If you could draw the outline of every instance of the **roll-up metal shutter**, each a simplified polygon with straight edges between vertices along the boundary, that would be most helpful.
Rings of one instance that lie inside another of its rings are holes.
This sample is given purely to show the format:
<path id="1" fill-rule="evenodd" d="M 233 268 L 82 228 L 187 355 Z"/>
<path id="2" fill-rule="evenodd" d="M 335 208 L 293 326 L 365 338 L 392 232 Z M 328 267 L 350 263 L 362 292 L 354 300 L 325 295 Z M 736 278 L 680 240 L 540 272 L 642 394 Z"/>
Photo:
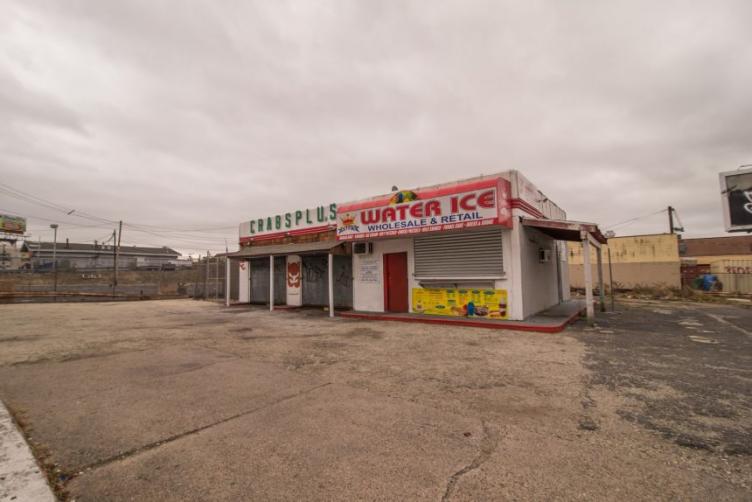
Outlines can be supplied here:
<path id="1" fill-rule="evenodd" d="M 497 226 L 478 230 L 436 234 L 415 237 L 414 246 L 415 278 L 478 278 L 503 276 L 502 232 Z"/>

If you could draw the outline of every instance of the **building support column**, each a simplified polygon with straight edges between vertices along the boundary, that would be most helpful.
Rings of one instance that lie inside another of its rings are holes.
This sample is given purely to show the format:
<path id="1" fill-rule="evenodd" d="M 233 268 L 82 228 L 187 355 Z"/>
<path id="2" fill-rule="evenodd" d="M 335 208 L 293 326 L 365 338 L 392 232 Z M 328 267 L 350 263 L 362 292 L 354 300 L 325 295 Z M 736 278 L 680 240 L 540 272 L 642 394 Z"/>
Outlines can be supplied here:
<path id="1" fill-rule="evenodd" d="M 601 313 L 606 311 L 603 271 L 602 249 L 599 245 L 596 249 L 597 263 L 597 272 L 599 292 L 600 309 Z"/>
<path id="2" fill-rule="evenodd" d="M 270 267 L 269 298 L 269 308 L 270 312 L 274 310 L 274 256 L 270 255 Z"/>
<path id="3" fill-rule="evenodd" d="M 334 318 L 334 273 L 333 271 L 334 257 L 333 253 L 329 252 L 328 255 L 328 287 L 329 309 L 329 316 Z"/>
<path id="4" fill-rule="evenodd" d="M 593 324 L 594 320 L 593 292 L 592 275 L 592 267 L 590 257 L 590 243 L 587 234 L 583 232 L 581 243 L 582 243 L 583 259 L 584 266 L 583 268 L 584 272 L 586 311 L 587 320 L 588 324 Z"/>
<path id="5" fill-rule="evenodd" d="M 225 306 L 228 307 L 230 306 L 230 287 L 231 279 L 230 275 L 231 265 L 231 260 L 229 257 L 225 257 Z"/>

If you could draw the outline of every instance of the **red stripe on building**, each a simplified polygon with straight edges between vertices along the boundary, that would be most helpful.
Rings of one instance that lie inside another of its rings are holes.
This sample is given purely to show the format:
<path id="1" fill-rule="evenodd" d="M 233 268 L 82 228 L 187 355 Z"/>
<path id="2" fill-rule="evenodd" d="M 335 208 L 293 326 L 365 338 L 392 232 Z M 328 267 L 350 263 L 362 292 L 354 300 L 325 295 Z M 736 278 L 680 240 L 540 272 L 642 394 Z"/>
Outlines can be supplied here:
<path id="1" fill-rule="evenodd" d="M 256 236 L 246 236 L 239 239 L 240 244 L 273 239 L 285 237 L 289 236 L 304 235 L 324 232 L 336 229 L 336 225 L 324 225 L 294 230 L 277 232 L 269 234 L 265 234 Z"/>
<path id="2" fill-rule="evenodd" d="M 511 204 L 511 208 L 519 209 L 529 214 L 534 217 L 539 218 L 545 218 L 545 215 L 536 208 L 529 203 L 521 199 L 512 199 Z"/>
<path id="3" fill-rule="evenodd" d="M 452 194 L 467 192 L 484 188 L 489 188 L 496 187 L 499 178 L 489 178 L 473 182 L 453 185 L 430 189 L 426 189 L 410 190 L 417 194 L 419 200 L 426 200 Z M 353 202 L 337 206 L 337 213 L 388 206 L 390 203 L 391 195 L 382 198 Z"/>

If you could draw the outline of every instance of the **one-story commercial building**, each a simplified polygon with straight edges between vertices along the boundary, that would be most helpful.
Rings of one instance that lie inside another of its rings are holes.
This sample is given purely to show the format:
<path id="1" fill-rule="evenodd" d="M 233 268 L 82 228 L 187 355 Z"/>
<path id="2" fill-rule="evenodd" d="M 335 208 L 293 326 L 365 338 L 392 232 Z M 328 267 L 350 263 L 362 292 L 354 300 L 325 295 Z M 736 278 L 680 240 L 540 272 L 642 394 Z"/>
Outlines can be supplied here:
<path id="1" fill-rule="evenodd" d="M 566 241 L 579 241 L 587 255 L 593 247 L 598 253 L 605 240 L 595 224 L 567 221 L 565 212 L 516 170 L 409 190 L 405 190 L 344 203 L 334 203 L 251 219 L 240 224 L 239 250 L 226 256 L 239 261 L 238 302 L 267 304 L 270 308 L 325 305 L 334 316 L 334 308 L 373 313 L 400 313 L 429 316 L 469 317 L 502 320 L 521 320 L 570 299 Z M 588 310 L 592 316 L 592 277 L 587 277 Z"/>

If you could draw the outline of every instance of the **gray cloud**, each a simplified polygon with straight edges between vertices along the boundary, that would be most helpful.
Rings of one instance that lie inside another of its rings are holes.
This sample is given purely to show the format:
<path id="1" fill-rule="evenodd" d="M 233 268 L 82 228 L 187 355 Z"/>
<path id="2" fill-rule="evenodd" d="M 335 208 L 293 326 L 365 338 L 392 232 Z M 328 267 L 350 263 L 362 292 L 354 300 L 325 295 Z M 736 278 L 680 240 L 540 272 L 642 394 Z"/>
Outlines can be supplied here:
<path id="1" fill-rule="evenodd" d="M 173 245 L 190 252 L 224 248 L 224 238 L 236 239 L 231 227 L 248 218 L 296 208 L 378 194 L 395 185 L 411 187 L 508 169 L 520 169 L 575 219 L 612 224 L 671 205 L 677 207 L 689 236 L 722 233 L 717 173 L 752 161 L 752 100 L 752 37 L 745 23 L 752 13 L 749 2 L 424 2 L 91 2 L 8 2 L 0 28 L 0 152 L 3 180 L 18 188 L 90 214 L 159 226 L 158 236 L 129 229 L 125 241 Z M 0 196 L 0 208 L 82 225 L 93 223 Z M 657 215 L 618 229 L 623 233 L 664 231 L 666 215 Z M 93 239 L 102 228 L 65 228 L 71 238 Z M 31 218 L 33 234 L 43 236 L 48 222 Z M 195 233 L 183 229 L 217 227 L 214 232 Z"/>

